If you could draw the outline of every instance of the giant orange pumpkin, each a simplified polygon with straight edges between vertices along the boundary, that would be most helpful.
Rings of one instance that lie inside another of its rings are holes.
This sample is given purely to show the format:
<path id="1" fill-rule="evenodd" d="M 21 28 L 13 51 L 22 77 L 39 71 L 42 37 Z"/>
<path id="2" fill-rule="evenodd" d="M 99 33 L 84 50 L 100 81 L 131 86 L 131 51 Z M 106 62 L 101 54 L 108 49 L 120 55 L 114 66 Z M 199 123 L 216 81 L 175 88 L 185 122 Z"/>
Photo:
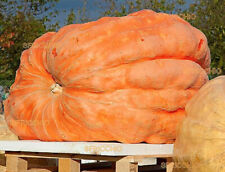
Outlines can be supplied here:
<path id="1" fill-rule="evenodd" d="M 69 25 L 64 27 L 56 33 L 47 33 L 35 40 L 31 48 L 22 53 L 21 63 L 16 75 L 15 83 L 11 86 L 9 98 L 5 102 L 5 111 L 6 119 L 11 130 L 22 139 L 38 139 L 48 141 L 118 141 L 126 143 L 136 143 L 144 141 L 150 143 L 172 143 L 175 138 L 177 125 L 185 115 L 184 108 L 187 102 L 208 80 L 207 73 L 210 63 L 210 56 L 206 38 L 204 34 L 176 15 L 170 15 L 162 13 L 158 13 L 148 10 L 143 10 L 124 17 L 105 17 L 93 22 Z"/>

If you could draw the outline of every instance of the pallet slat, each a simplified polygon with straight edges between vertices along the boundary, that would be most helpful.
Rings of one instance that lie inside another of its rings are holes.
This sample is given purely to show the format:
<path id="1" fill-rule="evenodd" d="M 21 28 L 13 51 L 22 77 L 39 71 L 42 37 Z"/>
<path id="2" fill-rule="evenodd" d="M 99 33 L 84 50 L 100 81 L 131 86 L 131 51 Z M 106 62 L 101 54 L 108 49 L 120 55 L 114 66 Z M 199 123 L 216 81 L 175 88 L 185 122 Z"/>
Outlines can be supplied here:
<path id="1" fill-rule="evenodd" d="M 100 161 L 102 160 L 107 161 L 114 162 L 115 165 L 114 170 L 117 172 L 138 172 L 138 164 L 145 163 L 146 160 L 153 158 L 167 158 L 166 169 L 167 167 L 167 172 L 172 172 L 173 167 L 173 163 L 171 158 L 173 150 L 173 145 L 167 144 L 158 145 L 154 144 L 126 144 L 118 143 L 86 142 L 55 142 L 25 141 L 0 141 L 0 150 L 4 151 L 7 158 L 6 163 L 7 172 L 49 172 L 52 170 L 46 169 L 39 169 L 37 166 L 37 169 L 28 169 L 28 163 L 27 159 L 31 158 L 58 159 L 58 172 L 81 172 L 81 160 L 95 160 Z"/>
<path id="2" fill-rule="evenodd" d="M 59 158 L 59 172 L 80 172 L 80 160 L 75 160 L 68 158 Z"/>
<path id="3" fill-rule="evenodd" d="M 9 156 L 11 155 L 7 156 L 6 161 L 6 166 L 7 172 L 22 172 L 27 171 L 28 167 L 28 163 L 27 160 L 24 159 L 19 157 L 13 156 Z"/>

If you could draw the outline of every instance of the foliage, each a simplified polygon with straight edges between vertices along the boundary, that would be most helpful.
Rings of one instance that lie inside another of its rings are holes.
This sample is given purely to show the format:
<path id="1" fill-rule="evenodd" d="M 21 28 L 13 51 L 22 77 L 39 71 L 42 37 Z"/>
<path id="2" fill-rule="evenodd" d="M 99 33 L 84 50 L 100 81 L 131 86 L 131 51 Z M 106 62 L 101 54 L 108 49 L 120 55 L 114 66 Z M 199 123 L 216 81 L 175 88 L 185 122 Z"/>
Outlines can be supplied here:
<path id="1" fill-rule="evenodd" d="M 210 77 L 211 78 L 213 78 L 217 76 L 222 74 L 225 75 L 225 17 L 224 13 L 225 9 L 225 1 L 223 0 L 195 0 L 195 2 L 191 5 L 189 9 L 190 13 L 192 13 L 196 15 L 196 19 L 194 20 L 189 21 L 190 23 L 201 30 L 206 35 L 210 49 L 211 53 L 212 63 L 211 68 L 212 66 L 212 71 Z"/>
<path id="2" fill-rule="evenodd" d="M 20 58 L 22 51 L 28 48 L 37 37 L 50 30 L 54 30 L 58 27 L 58 23 L 48 25 L 47 27 L 46 23 L 50 22 L 51 18 L 53 18 L 57 13 L 57 11 L 54 11 L 50 8 L 54 7 L 57 0 L 49 0 L 45 1 L 33 0 L 19 0 L 21 1 L 13 0 L 1 0 L 0 3 L 0 80 L 0 84 L 6 84 L 8 87 L 14 81 L 15 74 L 20 62 Z"/>
<path id="3" fill-rule="evenodd" d="M 70 12 L 67 17 L 66 22 L 67 25 L 72 24 L 74 23 L 76 16 L 73 9 L 71 9 Z"/>
<path id="4" fill-rule="evenodd" d="M 79 8 L 75 13 L 74 9 L 70 9 L 70 12 L 67 17 L 65 25 L 77 23 L 82 23 L 89 22 L 91 20 L 89 16 L 88 17 L 87 8 L 87 0 L 83 0 L 83 6 L 80 10 Z M 65 10 L 64 12 L 66 12 Z"/>

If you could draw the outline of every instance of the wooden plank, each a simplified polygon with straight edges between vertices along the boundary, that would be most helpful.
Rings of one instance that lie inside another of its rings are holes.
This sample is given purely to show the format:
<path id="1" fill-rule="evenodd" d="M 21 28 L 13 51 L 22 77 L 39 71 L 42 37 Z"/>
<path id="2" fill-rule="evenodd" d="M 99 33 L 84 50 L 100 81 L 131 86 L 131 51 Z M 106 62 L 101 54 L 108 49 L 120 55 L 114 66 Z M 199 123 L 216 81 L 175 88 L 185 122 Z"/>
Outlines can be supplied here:
<path id="1" fill-rule="evenodd" d="M 63 153 L 45 153 L 25 152 L 16 152 L 6 151 L 6 156 L 8 156 L 18 158 L 18 157 L 23 158 L 23 157 L 30 158 L 52 158 L 61 159 L 60 161 L 64 164 L 61 168 L 61 172 L 64 168 L 64 166 L 68 166 L 68 162 L 70 164 L 69 166 L 70 168 L 67 170 L 74 168 L 78 168 L 76 164 L 77 161 L 75 161 L 75 165 L 73 165 L 74 164 L 74 160 L 71 161 L 71 159 L 82 160 L 80 159 L 94 160 L 98 160 L 115 161 L 117 162 L 116 165 L 117 170 L 120 170 L 124 168 L 125 168 L 126 171 L 126 168 L 130 170 L 135 172 L 138 170 L 138 166 L 137 163 L 142 162 L 145 160 L 143 159 L 155 157 L 155 155 L 147 155 L 127 156 L 111 156 L 91 155 L 83 155 L 79 154 Z M 173 167 L 172 168 L 173 164 L 171 158 L 168 158 L 172 156 L 169 156 L 169 154 L 167 159 L 168 161 L 169 162 L 165 163 L 165 169 L 167 165 L 168 172 L 171 172 Z M 65 162 L 63 161 L 64 159 L 65 161 Z M 134 163 L 135 165 L 132 164 Z"/>
<path id="2" fill-rule="evenodd" d="M 115 172 L 115 170 L 113 169 L 95 169 L 91 170 L 82 170 L 82 172 Z"/>
<path id="3" fill-rule="evenodd" d="M 174 167 L 174 163 L 172 159 L 173 158 L 167 158 L 166 168 L 166 172 L 172 172 Z"/>
<path id="4" fill-rule="evenodd" d="M 7 151 L 6 154 L 7 155 L 19 157 L 34 158 L 50 158 L 50 159 L 54 158 L 58 159 L 59 158 L 67 158 L 78 159 L 95 160 L 103 160 L 112 161 L 116 161 L 122 158 L 121 156 L 108 156 L 94 155 L 90 155 L 72 154 L 64 154 L 48 153 L 44 153 L 26 152 L 11 152 Z"/>
<path id="5" fill-rule="evenodd" d="M 157 158 L 147 157 L 143 157 L 142 159 L 136 159 L 138 160 L 135 159 L 137 163 L 138 161 L 138 166 L 154 165 L 158 164 L 157 163 Z"/>
<path id="6" fill-rule="evenodd" d="M 112 156 L 107 156 L 93 155 L 72 155 L 72 158 L 75 159 L 80 159 L 93 160 L 97 160 L 101 161 L 99 160 L 113 161 L 117 161 L 121 159 L 122 158 L 124 157 Z"/>
<path id="7" fill-rule="evenodd" d="M 134 144 L 128 144 L 108 142 L 49 142 L 37 141 L 33 140 L 25 141 L 20 140 L 18 141 L 0 141 L 0 150 L 9 151 L 35 152 L 50 153 L 68 153 L 73 154 L 94 155 L 117 156 L 128 156 L 133 155 L 131 156 L 142 155 L 150 155 L 153 157 L 164 157 L 169 155 L 171 157 L 173 153 L 173 144 L 148 144 L 144 143 Z"/>
<path id="8" fill-rule="evenodd" d="M 79 159 L 96 160 L 102 160 L 113 161 L 117 161 L 124 157 L 126 156 L 110 156 L 96 155 L 87 155 L 79 154 L 61 153 L 45 153 L 27 152 L 18 152 L 6 151 L 6 153 L 4 154 L 8 155 L 21 157 L 40 158 L 51 158 L 49 159 L 56 158 L 66 158 Z M 140 161 L 145 158 L 165 158 L 172 157 L 172 155 L 162 155 L 158 156 L 152 155 L 138 155 L 134 156 L 127 156 L 125 157 L 134 157 L 135 159 L 135 161 Z"/>
<path id="9" fill-rule="evenodd" d="M 5 166 L 6 164 L 6 159 L 5 154 L 0 154 L 0 166 Z"/>
<path id="10" fill-rule="evenodd" d="M 50 159 L 55 158 L 55 159 L 62 158 L 67 158 L 78 159 L 95 160 L 103 160 L 112 161 L 116 161 L 122 158 L 123 157 L 113 156 L 108 156 L 92 155 L 83 155 L 63 154 L 47 153 L 42 153 L 26 152 L 6 152 L 6 156 L 7 155 L 18 157 L 35 158 L 46 158 Z"/>
<path id="11" fill-rule="evenodd" d="M 72 154 L 60 153 L 56 154 L 58 153 L 47 153 L 31 152 L 18 152 L 10 151 L 6 151 L 5 153 L 6 157 L 7 155 L 19 157 L 34 158 L 46 158 L 50 159 L 55 158 L 55 159 L 60 158 L 72 158 Z"/>
<path id="12" fill-rule="evenodd" d="M 116 162 L 116 172 L 138 172 L 138 163 L 136 162 L 132 162 L 132 158 L 130 157 L 126 157 L 121 159 L 117 161 Z"/>
<path id="13" fill-rule="evenodd" d="M 5 166 L 1 166 L 0 164 L 0 172 L 6 172 L 6 167 Z"/>
<path id="14" fill-rule="evenodd" d="M 80 162 L 79 160 L 75 160 L 68 158 L 59 158 L 59 172 L 80 172 Z"/>
<path id="15" fill-rule="evenodd" d="M 6 171 L 9 172 L 22 172 L 27 171 L 28 167 L 28 163 L 27 160 L 24 159 L 19 157 L 13 156 L 8 155 L 7 157 L 6 155 Z"/>
<path id="16" fill-rule="evenodd" d="M 31 169 L 27 170 L 27 172 L 53 172 L 51 170 L 45 169 Z"/>
<path id="17" fill-rule="evenodd" d="M 130 172 L 138 172 L 138 163 L 130 163 L 131 167 L 130 165 Z"/>
<path id="18" fill-rule="evenodd" d="M 120 160 L 116 162 L 116 172 L 130 172 L 130 162 L 128 161 L 120 161 Z"/>

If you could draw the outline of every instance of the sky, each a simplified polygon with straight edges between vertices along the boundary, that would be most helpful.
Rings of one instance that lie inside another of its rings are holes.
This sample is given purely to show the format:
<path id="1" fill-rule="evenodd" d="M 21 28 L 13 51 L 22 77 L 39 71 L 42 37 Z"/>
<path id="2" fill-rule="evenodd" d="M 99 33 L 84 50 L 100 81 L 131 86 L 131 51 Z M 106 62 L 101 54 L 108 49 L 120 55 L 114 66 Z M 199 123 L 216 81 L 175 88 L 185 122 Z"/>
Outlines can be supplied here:
<path id="1" fill-rule="evenodd" d="M 62 25 L 63 21 L 64 23 L 65 18 L 70 11 L 70 9 L 74 9 L 75 13 L 76 12 L 80 9 L 80 11 L 83 7 L 84 1 L 82 0 L 61 0 L 56 4 L 56 8 L 59 10 L 65 10 L 67 11 L 66 15 L 64 12 L 59 19 Z M 102 5 L 104 5 L 103 0 L 87 0 L 87 7 L 86 5 L 88 16 L 91 16 L 91 20 L 97 20 L 98 18 L 102 13 L 103 9 L 102 10 L 101 6 Z M 114 0 L 117 1 L 119 3 L 125 0 Z M 101 5 L 99 4 L 101 3 Z"/>
<path id="2" fill-rule="evenodd" d="M 74 9 L 75 12 L 79 10 L 80 9 L 82 9 L 84 0 L 59 0 L 59 1 L 56 5 L 56 7 L 59 11 L 66 10 L 66 13 L 60 13 L 59 17 L 57 18 L 60 23 L 61 27 L 62 26 L 66 23 L 65 22 L 66 17 L 70 11 L 70 9 Z M 91 16 L 91 20 L 95 20 L 101 15 L 103 10 L 100 5 L 100 3 L 103 5 L 105 5 L 100 2 L 103 2 L 103 0 L 87 0 L 87 8 L 88 16 Z M 193 0 L 186 0 L 187 7 L 192 1 L 193 3 Z M 124 2 L 126 0 L 114 0 L 118 3 Z"/>
<path id="3" fill-rule="evenodd" d="M 85 1 L 81 0 L 60 0 L 57 4 L 56 8 L 57 7 L 59 9 L 63 9 L 70 10 L 68 9 L 74 8 L 76 10 L 81 9 L 83 6 L 83 2 Z M 97 17 L 98 15 L 102 10 L 99 5 L 102 2 L 104 2 L 104 0 L 87 0 L 87 9 L 90 13 L 91 15 L 92 13 L 93 17 Z M 116 1 L 120 3 L 121 2 L 125 0 L 114 0 Z"/>

